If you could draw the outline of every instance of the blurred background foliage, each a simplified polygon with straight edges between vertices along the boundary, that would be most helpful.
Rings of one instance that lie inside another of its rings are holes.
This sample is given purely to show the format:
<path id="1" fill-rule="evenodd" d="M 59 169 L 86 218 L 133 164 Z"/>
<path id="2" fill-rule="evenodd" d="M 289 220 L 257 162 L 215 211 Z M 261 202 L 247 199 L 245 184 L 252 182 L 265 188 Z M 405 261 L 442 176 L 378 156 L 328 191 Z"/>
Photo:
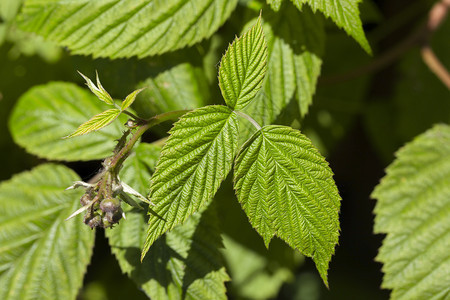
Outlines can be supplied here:
<path id="1" fill-rule="evenodd" d="M 368 56 L 355 41 L 329 22 L 325 20 L 326 38 L 322 69 L 313 103 L 304 120 L 285 118 L 280 120 L 301 129 L 327 157 L 335 174 L 335 178 L 342 197 L 341 224 L 342 231 L 338 247 L 330 265 L 329 277 L 330 291 L 324 287 L 312 262 L 293 253 L 280 241 L 273 241 L 269 252 L 265 249 L 262 241 L 251 228 L 235 201 L 228 201 L 231 194 L 222 191 L 231 183 L 226 182 L 217 196 L 219 208 L 221 222 L 235 225 L 224 227 L 224 244 L 232 247 L 233 251 L 224 252 L 229 273 L 236 280 L 228 285 L 230 298 L 260 299 L 265 295 L 271 295 L 273 299 L 388 299 L 389 292 L 380 288 L 382 276 L 381 265 L 373 261 L 383 237 L 372 234 L 374 201 L 368 197 L 383 174 L 383 170 L 393 159 L 393 153 L 406 142 L 438 122 L 448 123 L 450 119 L 450 92 L 424 64 L 418 47 L 411 45 L 388 64 L 377 66 L 380 57 L 391 51 L 425 22 L 428 11 L 435 1 L 423 0 L 365 0 L 360 6 L 365 32 L 374 51 L 374 57 Z M 23 1 L 2 1 L 0 8 L 0 180 L 8 179 L 15 173 L 28 169 L 42 162 L 14 144 L 8 130 L 8 117 L 18 98 L 31 87 L 53 81 L 68 81 L 83 86 L 83 81 L 76 71 L 92 76 L 96 69 L 101 76 L 103 85 L 115 98 L 123 98 L 138 85 L 149 87 L 139 97 L 136 110 L 148 117 L 158 112 L 177 109 L 181 106 L 199 106 L 216 102 L 221 98 L 217 83 L 218 61 L 228 45 L 250 17 L 248 11 L 255 1 L 241 1 L 229 19 L 213 37 L 191 47 L 155 57 L 108 60 L 74 55 L 35 35 L 21 31 L 15 24 L 15 17 Z M 104 232 L 98 233 L 92 262 L 88 269 L 80 299 L 145 299 L 145 295 L 121 272 L 105 241 Z M 445 66 L 450 69 L 450 17 L 431 37 L 432 48 Z M 91 177 L 100 167 L 100 161 L 67 164 L 85 179 Z M 171 124 L 163 124 L 154 131 L 144 136 L 144 140 L 150 142 L 163 137 Z M 368 65 L 376 65 L 374 69 L 351 76 L 352 72 Z M 238 248 L 243 243 L 251 246 Z"/>

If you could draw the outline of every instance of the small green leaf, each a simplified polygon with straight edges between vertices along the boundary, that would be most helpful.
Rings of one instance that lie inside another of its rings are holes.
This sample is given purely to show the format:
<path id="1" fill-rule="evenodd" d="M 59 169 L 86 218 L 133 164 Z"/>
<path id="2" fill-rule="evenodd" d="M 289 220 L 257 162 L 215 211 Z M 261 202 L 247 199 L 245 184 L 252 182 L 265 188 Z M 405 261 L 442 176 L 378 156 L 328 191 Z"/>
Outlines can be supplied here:
<path id="1" fill-rule="evenodd" d="M 376 215 L 375 221 L 374 232 L 387 234 L 376 259 L 384 264 L 383 269 L 384 275 L 382 287 L 392 289 L 391 299 L 447 299 L 450 294 L 450 262 L 449 258 L 450 236 L 450 128 L 446 125 L 438 125 L 418 137 L 398 151 L 396 160 L 385 170 L 387 174 L 373 192 L 372 197 L 378 200 L 374 211 Z"/>
<path id="2" fill-rule="evenodd" d="M 122 111 L 125 110 L 132 105 L 135 100 L 137 95 L 143 90 L 145 89 L 143 88 L 136 90 L 129 94 L 122 103 L 121 105 L 121 109 Z"/>
<path id="3" fill-rule="evenodd" d="M 212 35 L 228 18 L 237 5 L 238 0 L 169 0 L 165 1 L 143 0 L 110 0 L 96 1 L 80 0 L 76 1 L 58 0 L 45 1 L 39 0 L 27 0 L 22 8 L 22 12 L 19 16 L 19 26 L 24 30 L 34 32 L 71 49 L 71 53 L 113 58 L 137 56 L 141 57 L 160 54 L 192 45 Z"/>
<path id="4" fill-rule="evenodd" d="M 144 256 L 153 242 L 165 232 L 178 224 L 182 223 L 191 215 L 209 202 L 231 169 L 237 148 L 237 137 L 238 133 L 237 116 L 226 106 L 208 106 L 193 111 L 184 115 L 174 126 L 170 132 L 170 136 L 162 151 L 161 157 L 158 163 L 156 171 L 151 180 L 150 199 L 155 205 L 150 212 L 149 225 L 147 232 L 147 237 L 143 251 Z"/>
<path id="5" fill-rule="evenodd" d="M 75 299 L 82 284 L 85 272 L 91 257 L 94 240 L 94 232 L 83 224 L 82 217 L 78 216 L 70 221 L 64 221 L 70 213 L 78 208 L 82 191 L 77 190 L 65 191 L 64 189 L 75 181 L 80 179 L 74 172 L 64 166 L 47 164 L 37 167 L 29 172 L 25 172 L 15 176 L 10 180 L 0 184 L 0 226 L 1 230 L 0 239 L 0 299 L 10 300 L 35 299 Z"/>
<path id="6" fill-rule="evenodd" d="M 332 176 L 332 172 L 325 160 L 306 137 L 299 132 L 289 127 L 272 125 L 263 127 L 242 147 L 235 163 L 234 183 L 238 198 L 252 225 L 263 238 L 267 247 L 272 238 L 276 235 L 306 256 L 312 257 L 325 284 L 328 285 L 327 278 L 328 265 L 338 240 L 339 232 L 339 217 L 340 197 Z"/>
<path id="7" fill-rule="evenodd" d="M 97 86 L 86 76 L 80 72 L 78 71 L 79 74 L 85 79 L 86 83 L 86 84 L 92 92 L 94 94 L 102 101 L 110 105 L 114 105 L 114 101 L 109 94 L 103 87 L 100 82 L 98 75 L 96 72 Z"/>
<path id="8" fill-rule="evenodd" d="M 35 86 L 20 97 L 11 115 L 9 122 L 10 131 L 15 142 L 31 153 L 43 158 L 54 160 L 62 160 L 73 161 L 102 159 L 110 155 L 116 143 L 115 141 L 121 137 L 123 128 L 122 124 L 126 122 L 126 116 L 118 118 L 121 122 L 116 122 L 96 134 L 81 136 L 74 139 L 61 139 L 76 130 L 79 125 L 95 115 L 111 107 L 106 104 L 97 100 L 95 96 L 85 89 L 69 83 L 53 82 L 45 85 Z"/>
<path id="9" fill-rule="evenodd" d="M 290 0 L 301 10 L 304 3 L 307 3 L 315 13 L 318 10 L 322 12 L 326 17 L 330 17 L 337 26 L 344 29 L 347 33 L 349 35 L 355 39 L 367 53 L 372 54 L 370 46 L 365 36 L 363 29 L 361 20 L 359 16 L 360 14 L 358 4 L 363 0 L 325 0 L 327 1 L 319 0 Z"/>
<path id="10" fill-rule="evenodd" d="M 118 109 L 110 109 L 103 112 L 97 115 L 96 115 L 86 122 L 82 124 L 71 134 L 64 138 L 69 138 L 87 134 L 91 132 L 99 130 L 105 127 L 111 123 L 120 115 L 121 111 Z"/>
<path id="11" fill-rule="evenodd" d="M 252 28 L 241 37 L 236 39 L 227 50 L 221 61 L 219 69 L 219 85 L 223 96 L 227 105 L 234 110 L 238 110 L 244 108 L 255 96 L 261 87 L 262 82 L 266 71 L 267 48 L 261 23 L 261 16 Z"/>
<path id="12" fill-rule="evenodd" d="M 280 7 L 282 3 L 282 0 L 267 0 L 267 4 L 269 4 L 271 8 L 275 11 L 279 11 Z"/>

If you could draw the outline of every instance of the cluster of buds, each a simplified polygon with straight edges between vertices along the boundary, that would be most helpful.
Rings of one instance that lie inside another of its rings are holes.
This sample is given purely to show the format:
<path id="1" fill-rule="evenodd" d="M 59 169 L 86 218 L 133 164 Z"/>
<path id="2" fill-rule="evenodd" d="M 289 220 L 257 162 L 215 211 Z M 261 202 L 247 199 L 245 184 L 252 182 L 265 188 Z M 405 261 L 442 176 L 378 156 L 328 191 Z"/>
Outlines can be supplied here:
<path id="1" fill-rule="evenodd" d="M 109 228 L 118 223 L 122 219 L 123 213 L 121 206 L 121 201 L 116 198 L 112 198 L 96 199 L 96 196 L 92 197 L 92 193 L 88 192 L 81 197 L 80 202 L 83 207 L 89 206 L 86 213 L 84 217 L 84 223 L 92 228 L 96 227 Z M 95 203 L 91 204 L 93 200 Z"/>

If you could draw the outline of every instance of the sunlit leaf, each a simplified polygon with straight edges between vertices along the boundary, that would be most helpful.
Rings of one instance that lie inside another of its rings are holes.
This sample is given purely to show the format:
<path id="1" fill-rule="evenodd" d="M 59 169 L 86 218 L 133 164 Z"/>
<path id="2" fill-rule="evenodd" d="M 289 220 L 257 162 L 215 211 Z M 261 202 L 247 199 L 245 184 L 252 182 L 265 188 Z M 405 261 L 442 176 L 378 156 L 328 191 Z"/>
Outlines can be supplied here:
<path id="1" fill-rule="evenodd" d="M 184 115 L 174 126 L 170 132 L 170 136 L 163 149 L 156 171 L 151 180 L 150 200 L 156 205 L 150 210 L 149 225 L 143 255 L 147 252 L 149 248 L 158 237 L 178 224 L 182 223 L 191 215 L 209 202 L 230 170 L 233 162 L 237 147 L 237 137 L 238 133 L 237 116 L 226 106 L 208 106 L 193 111 Z"/>
<path id="2" fill-rule="evenodd" d="M 312 257 L 325 284 L 328 285 L 327 278 L 328 265 L 338 240 L 339 232 L 339 219 L 340 197 L 332 176 L 332 172 L 325 160 L 306 137 L 299 132 L 289 127 L 272 125 L 263 127 L 242 147 L 235 163 L 234 181 L 238 199 L 247 215 L 251 224 L 263 238 L 267 247 L 275 235 L 287 242 L 292 248 L 296 249 L 306 256 Z"/>
<path id="3" fill-rule="evenodd" d="M 121 112 L 119 109 L 110 109 L 96 115 L 86 122 L 82 124 L 76 130 L 65 138 L 69 138 L 87 134 L 91 132 L 99 130 L 105 127 L 115 120 L 119 116 Z"/>

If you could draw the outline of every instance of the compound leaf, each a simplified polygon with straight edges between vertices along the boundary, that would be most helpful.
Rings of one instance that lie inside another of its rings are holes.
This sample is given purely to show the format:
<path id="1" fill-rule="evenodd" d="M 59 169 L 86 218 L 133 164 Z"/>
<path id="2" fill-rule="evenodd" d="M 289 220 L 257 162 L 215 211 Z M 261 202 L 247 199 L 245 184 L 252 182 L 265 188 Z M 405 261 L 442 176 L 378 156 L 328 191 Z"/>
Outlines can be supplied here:
<path id="1" fill-rule="evenodd" d="M 94 240 L 94 232 L 84 225 L 81 216 L 69 221 L 64 221 L 71 213 L 79 207 L 79 201 L 82 191 L 64 191 L 64 189 L 80 178 L 74 172 L 64 166 L 47 164 L 15 176 L 10 180 L 0 184 L 0 208 L 2 212 L 0 216 L 0 298 L 5 300 L 20 299 L 75 299 L 79 289 L 82 284 L 85 271 L 91 257 Z"/>
<path id="2" fill-rule="evenodd" d="M 237 118 L 230 108 L 223 106 L 208 106 L 193 111 L 184 115 L 174 126 L 170 132 L 170 136 L 162 150 L 161 157 L 151 181 L 150 199 L 155 205 L 150 211 L 149 226 L 147 232 L 147 237 L 143 251 L 143 257 L 156 239 L 168 230 L 172 229 L 176 225 L 183 222 L 196 211 L 210 201 L 229 172 L 236 153 L 238 129 Z"/>
<path id="3" fill-rule="evenodd" d="M 153 0 L 136 1 L 132 0 L 106 0 L 100 1 L 78 0 L 73 1 L 59 0 L 42 1 L 38 0 L 26 1 L 19 19 L 19 24 L 22 29 L 34 32 L 71 49 L 74 54 L 92 55 L 96 57 L 109 57 L 114 58 L 136 56 L 142 57 L 159 54 L 192 45 L 212 35 L 225 21 L 234 9 L 238 0 L 194 0 L 190 1 L 180 0 L 157 1 Z"/>
<path id="4" fill-rule="evenodd" d="M 227 50 L 221 61 L 219 69 L 219 84 L 221 91 L 226 103 L 230 108 L 238 110 L 244 107 L 253 99 L 260 88 L 266 71 L 267 48 L 261 23 L 261 16 L 252 28 L 241 37 L 236 39 Z"/>
<path id="5" fill-rule="evenodd" d="M 70 83 L 53 82 L 48 84 L 34 87 L 21 96 L 9 120 L 10 131 L 15 142 L 31 153 L 47 159 L 73 161 L 101 159 L 109 156 L 116 143 L 115 141 L 122 135 L 121 123 L 117 122 L 97 133 L 70 139 L 61 138 L 76 130 L 78 126 L 96 114 L 97 114 L 111 107 L 100 101 L 88 91 Z M 119 117 L 123 123 L 127 120 Z"/>
<path id="6" fill-rule="evenodd" d="M 391 299 L 447 299 L 450 292 L 450 279 L 449 275 L 450 265 L 449 254 L 450 234 L 450 127 L 446 125 L 438 125 L 419 136 L 415 140 L 399 150 L 396 154 L 397 158 L 386 170 L 386 175 L 375 189 L 371 197 L 378 199 L 375 209 L 376 214 L 374 232 L 387 234 L 376 260 L 384 263 L 383 270 L 385 274 L 382 286 L 393 290 Z"/>
<path id="7" fill-rule="evenodd" d="M 372 54 L 371 49 L 363 30 L 358 5 L 361 0 L 290 0 L 301 10 L 304 3 L 307 3 L 315 13 L 318 10 L 322 12 L 325 16 L 330 18 L 337 26 L 344 29 L 346 33 L 355 39 L 367 53 Z"/>
<path id="8" fill-rule="evenodd" d="M 83 135 L 91 132 L 99 130 L 105 127 L 111 123 L 120 115 L 121 111 L 118 109 L 110 109 L 96 115 L 90 119 L 86 122 L 82 124 L 71 134 L 67 138 Z"/>
<path id="9" fill-rule="evenodd" d="M 306 137 L 299 132 L 289 127 L 272 125 L 265 126 L 255 134 L 241 149 L 235 163 L 234 183 L 238 198 L 252 225 L 263 238 L 267 247 L 272 238 L 276 235 L 306 256 L 312 257 L 325 284 L 327 285 L 327 272 L 329 263 L 339 236 L 339 218 L 340 197 L 332 176 L 332 172 L 325 160 Z"/>

